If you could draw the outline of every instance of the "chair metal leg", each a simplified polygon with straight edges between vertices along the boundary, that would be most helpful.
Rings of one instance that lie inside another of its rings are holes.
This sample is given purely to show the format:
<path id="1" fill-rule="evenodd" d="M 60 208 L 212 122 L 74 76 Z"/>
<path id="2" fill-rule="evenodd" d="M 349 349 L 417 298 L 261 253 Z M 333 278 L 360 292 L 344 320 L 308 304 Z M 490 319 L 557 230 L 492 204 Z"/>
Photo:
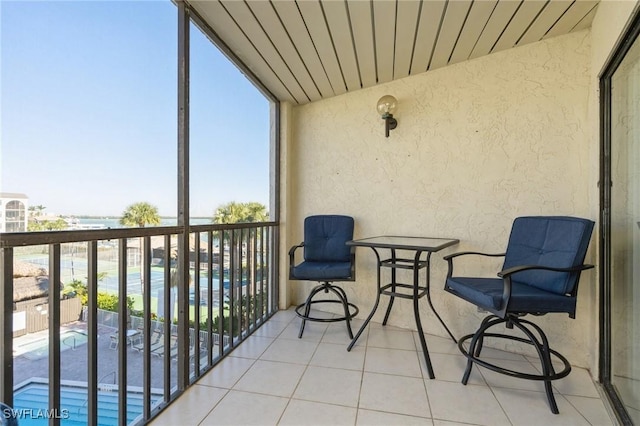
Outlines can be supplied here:
<path id="1" fill-rule="evenodd" d="M 342 303 L 345 314 L 345 320 L 348 333 L 350 339 L 353 339 L 353 334 L 350 322 L 351 318 L 350 319 L 350 314 L 349 307 L 346 294 L 342 288 L 335 286 L 330 287 L 338 296 Z"/>
<path id="2" fill-rule="evenodd" d="M 474 354 L 474 356 L 479 357 L 481 353 L 484 341 L 484 331 L 480 335 L 478 339 L 477 345 L 473 351 L 469 351 Z M 485 327 L 484 329 L 485 331 L 487 327 L 485 326 L 486 324 L 493 319 L 500 319 L 494 315 L 490 315 L 484 318 L 482 322 L 480 328 Z M 500 322 L 502 321 L 497 321 Z"/>
<path id="3" fill-rule="evenodd" d="M 307 318 L 309 318 L 310 311 L 311 307 L 311 301 L 318 292 L 322 291 L 327 283 L 324 283 L 313 288 L 306 300 L 304 305 L 305 309 L 304 316 L 302 317 L 302 321 L 298 337 L 301 338 L 303 334 L 306 323 Z"/>
<path id="4" fill-rule="evenodd" d="M 305 327 L 306 321 L 325 322 L 331 322 L 346 321 L 349 338 L 353 339 L 353 334 L 350 323 L 350 320 L 358 314 L 359 310 L 354 304 L 348 302 L 346 294 L 343 289 L 328 282 L 324 282 L 316 287 L 312 290 L 304 303 L 297 306 L 295 310 L 296 314 L 302 319 L 302 321 L 298 337 L 301 338 Z M 344 316 L 333 318 L 319 318 L 311 316 L 311 306 L 318 303 L 338 303 L 343 306 Z M 321 292 L 327 293 L 332 292 L 338 299 L 329 299 L 313 300 L 316 295 Z"/>
<path id="5" fill-rule="evenodd" d="M 555 375 L 555 371 L 551 359 L 551 350 L 549 346 L 548 340 L 545 334 L 539 326 L 527 320 L 520 321 L 530 326 L 536 330 L 540 336 L 541 343 L 533 334 L 527 331 L 523 324 L 518 323 L 514 324 L 523 331 L 530 339 L 534 344 L 539 355 L 543 372 L 543 376 L 548 377 Z M 551 379 L 544 380 L 545 390 L 552 413 L 559 414 L 559 410 L 553 392 Z"/>
<path id="6" fill-rule="evenodd" d="M 548 402 L 552 413 L 558 414 L 559 412 L 552 388 L 552 381 L 565 377 L 570 373 L 571 367 L 567 359 L 562 355 L 549 347 L 548 339 L 542 329 L 534 323 L 513 315 L 504 319 L 491 315 L 484 319 L 480 327 L 476 333 L 465 336 L 459 339 L 458 344 L 459 349 L 468 359 L 467 366 L 461 383 L 466 384 L 469 378 L 471 368 L 474 363 L 499 373 L 522 379 L 543 381 Z M 543 374 L 531 374 L 510 370 L 488 362 L 479 358 L 480 347 L 486 337 L 492 337 L 513 340 L 529 344 L 535 347 L 540 359 Z M 495 325 L 507 322 L 520 330 L 527 338 L 509 335 L 493 333 L 488 333 L 487 330 Z M 561 372 L 556 372 L 552 364 L 551 355 L 563 362 L 564 367 Z M 463 343 L 472 338 L 468 351 L 465 349 Z M 533 329 L 540 336 L 539 338 L 534 334 Z"/>
<path id="7" fill-rule="evenodd" d="M 473 354 L 472 358 L 468 356 L 467 365 L 461 381 L 465 386 L 468 382 L 473 365 L 474 359 L 479 357 L 483 344 L 484 334 L 487 329 L 495 324 L 502 322 L 503 320 L 493 315 L 485 317 L 477 331 L 472 335 L 472 339 L 467 353 L 463 347 L 463 342 L 467 339 L 468 335 L 458 341 L 459 349 L 465 354 Z"/>

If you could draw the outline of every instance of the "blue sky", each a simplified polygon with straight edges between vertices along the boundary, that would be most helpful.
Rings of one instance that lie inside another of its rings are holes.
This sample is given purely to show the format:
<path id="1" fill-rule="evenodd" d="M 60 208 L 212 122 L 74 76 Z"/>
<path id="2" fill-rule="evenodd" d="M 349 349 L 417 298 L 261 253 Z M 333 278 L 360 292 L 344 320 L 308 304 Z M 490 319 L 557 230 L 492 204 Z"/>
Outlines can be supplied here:
<path id="1" fill-rule="evenodd" d="M 170 1 L 0 1 L 1 83 L 0 188 L 3 192 L 26 193 L 31 205 L 44 205 L 48 213 L 110 216 L 119 215 L 130 203 L 146 201 L 156 205 L 162 215 L 175 216 L 177 203 L 177 148 L 176 135 L 177 9 Z M 230 201 L 256 201 L 269 205 L 269 103 L 209 41 L 192 25 L 191 36 L 191 216 L 211 216 L 216 207 Z"/>

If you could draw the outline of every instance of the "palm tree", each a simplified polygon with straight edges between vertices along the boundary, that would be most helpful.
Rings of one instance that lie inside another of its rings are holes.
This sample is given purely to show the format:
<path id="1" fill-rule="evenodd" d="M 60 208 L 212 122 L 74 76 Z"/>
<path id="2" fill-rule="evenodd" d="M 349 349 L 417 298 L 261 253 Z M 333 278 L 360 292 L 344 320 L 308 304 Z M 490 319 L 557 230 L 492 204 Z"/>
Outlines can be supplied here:
<path id="1" fill-rule="evenodd" d="M 250 202 L 245 204 L 249 214 L 247 222 L 266 222 L 269 218 L 269 214 L 266 208 L 263 204 L 256 202 Z"/>
<path id="2" fill-rule="evenodd" d="M 126 208 L 121 217 L 119 223 L 122 225 L 130 227 L 144 227 L 148 224 L 153 225 L 160 225 L 160 218 L 157 207 L 154 206 L 146 202 L 139 202 L 131 205 Z M 144 295 L 144 264 L 141 260 L 140 270 L 141 286 L 141 294 Z M 141 258 L 142 260 L 143 244 L 143 238 L 140 238 L 139 246 Z"/>
<path id="3" fill-rule="evenodd" d="M 252 222 L 263 222 L 268 220 L 269 216 L 266 206 L 257 202 L 240 203 L 236 202 L 230 202 L 217 208 L 214 214 L 213 222 L 219 224 L 245 223 Z M 250 240 L 247 246 L 247 259 L 253 259 L 253 244 Z M 237 300 L 241 303 L 233 309 L 240 309 L 243 305 L 241 301 L 241 293 L 239 293 Z M 224 231 L 224 243 L 228 243 L 230 237 L 228 233 Z M 225 272 L 221 271 L 220 278 L 222 280 Z M 239 286 L 237 291 L 242 291 Z M 256 236 L 251 236 L 252 240 Z"/>
<path id="4" fill-rule="evenodd" d="M 147 225 L 160 225 L 160 218 L 157 207 L 154 206 L 146 202 L 138 202 L 127 207 L 123 213 L 119 221 L 121 225 L 132 227 L 136 226 L 140 227 L 144 227 Z"/>
<path id="5" fill-rule="evenodd" d="M 224 205 L 219 207 L 215 210 L 213 219 L 213 223 L 221 224 L 225 224 L 236 223 L 241 222 L 246 216 L 246 209 L 244 204 L 232 201 Z"/>
<path id="6" fill-rule="evenodd" d="M 37 217 L 42 215 L 44 210 L 46 209 L 46 207 L 42 205 L 38 205 L 36 206 L 30 206 L 28 209 L 30 213 L 30 217 Z"/>
<path id="7" fill-rule="evenodd" d="M 254 222 L 260 222 L 268 220 L 268 213 L 266 208 L 263 204 L 256 202 L 240 203 L 233 201 L 217 208 L 215 212 L 214 211 L 213 223 L 224 224 Z"/>

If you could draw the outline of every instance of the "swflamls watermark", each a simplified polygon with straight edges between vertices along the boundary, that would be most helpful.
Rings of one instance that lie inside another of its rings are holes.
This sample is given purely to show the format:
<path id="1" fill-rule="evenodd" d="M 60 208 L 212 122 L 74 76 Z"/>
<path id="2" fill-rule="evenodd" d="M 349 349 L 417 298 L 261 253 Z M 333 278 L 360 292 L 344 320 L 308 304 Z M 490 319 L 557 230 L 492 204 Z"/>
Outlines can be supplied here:
<path id="1" fill-rule="evenodd" d="M 0 403 L 0 425 L 6 425 L 10 426 L 18 424 L 19 420 L 48 419 L 69 419 L 70 414 L 68 409 L 46 409 L 24 408 L 20 408 L 14 409 L 3 403 Z"/>

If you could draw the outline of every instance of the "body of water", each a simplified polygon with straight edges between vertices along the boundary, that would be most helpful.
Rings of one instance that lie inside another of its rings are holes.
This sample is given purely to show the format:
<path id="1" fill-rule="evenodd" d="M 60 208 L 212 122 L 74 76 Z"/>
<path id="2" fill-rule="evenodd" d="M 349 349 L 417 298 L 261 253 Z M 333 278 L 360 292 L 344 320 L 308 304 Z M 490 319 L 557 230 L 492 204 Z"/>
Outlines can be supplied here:
<path id="1" fill-rule="evenodd" d="M 48 415 L 48 387 L 46 383 L 31 382 L 16 390 L 14 397 L 14 411 L 21 414 L 19 421 L 20 426 L 45 426 L 49 424 Z M 87 425 L 87 404 L 88 392 L 86 387 L 71 385 L 62 385 L 60 389 L 60 412 L 55 413 L 61 420 L 61 424 L 68 426 Z M 117 425 L 119 411 L 117 385 L 112 388 L 98 391 L 98 424 L 102 426 L 111 425 Z M 127 424 L 141 415 L 143 407 L 143 396 L 141 392 L 127 391 Z M 161 401 L 162 395 L 157 393 L 151 393 L 151 400 L 152 407 Z M 101 385 L 101 388 L 106 388 L 106 385 Z"/>
<path id="2" fill-rule="evenodd" d="M 66 219 L 77 229 L 92 229 L 123 228 L 124 226 L 119 223 L 121 217 L 104 217 L 100 218 L 94 217 L 71 217 Z M 190 218 L 190 225 L 212 224 L 212 218 L 200 217 Z M 161 218 L 160 226 L 177 226 L 177 218 Z"/>

